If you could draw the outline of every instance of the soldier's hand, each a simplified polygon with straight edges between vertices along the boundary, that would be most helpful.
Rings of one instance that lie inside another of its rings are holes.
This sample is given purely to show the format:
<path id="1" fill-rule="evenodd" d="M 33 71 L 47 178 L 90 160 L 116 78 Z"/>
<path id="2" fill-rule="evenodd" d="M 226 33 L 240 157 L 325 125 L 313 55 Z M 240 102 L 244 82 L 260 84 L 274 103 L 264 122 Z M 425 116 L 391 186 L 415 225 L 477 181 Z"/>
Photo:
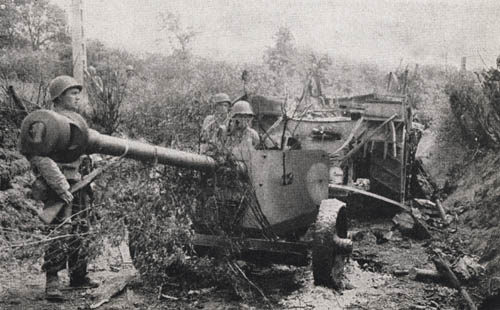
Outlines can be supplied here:
<path id="1" fill-rule="evenodd" d="M 73 195 L 68 191 L 65 192 L 61 194 L 60 193 L 60 198 L 67 204 L 71 204 L 73 200 Z"/>

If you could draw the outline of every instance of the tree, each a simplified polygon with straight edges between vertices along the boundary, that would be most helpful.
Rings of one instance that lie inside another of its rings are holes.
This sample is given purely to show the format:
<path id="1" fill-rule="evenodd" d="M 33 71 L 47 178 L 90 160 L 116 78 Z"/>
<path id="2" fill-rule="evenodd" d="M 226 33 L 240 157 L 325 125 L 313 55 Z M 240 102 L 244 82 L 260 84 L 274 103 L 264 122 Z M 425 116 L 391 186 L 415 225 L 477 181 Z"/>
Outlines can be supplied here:
<path id="1" fill-rule="evenodd" d="M 57 6 L 51 3 L 47 0 L 36 0 L 34 1 L 28 1 L 26 4 L 19 6 L 20 22 L 18 25 L 18 30 L 22 37 L 26 38 L 33 50 L 38 50 L 54 42 L 61 42 L 69 39 L 66 33 L 66 28 L 67 24 L 64 11 Z"/>
<path id="2" fill-rule="evenodd" d="M 68 43 L 70 39 L 66 33 L 67 23 L 65 16 L 64 11 L 56 5 L 50 3 L 49 0 L 0 0 L 0 47 L 22 47 L 29 45 L 34 50 L 39 50 L 52 44 L 57 42 L 64 43 Z"/>
<path id="3" fill-rule="evenodd" d="M 322 96 L 323 94 L 322 85 L 329 85 L 330 82 L 327 76 L 327 73 L 331 67 L 332 61 L 328 54 L 321 55 L 321 56 L 313 52 L 308 55 L 307 68 L 307 74 L 310 78 L 310 91 L 311 95 L 316 96 Z"/>
<path id="4" fill-rule="evenodd" d="M 183 56 L 187 56 L 190 52 L 190 45 L 195 37 L 200 33 L 190 28 L 184 28 L 180 21 L 179 16 L 171 12 L 167 12 L 159 14 L 160 24 L 160 32 L 165 35 L 174 54 L 180 53 Z"/>
<path id="5" fill-rule="evenodd" d="M 297 54 L 297 49 L 295 46 L 295 40 L 293 34 L 289 28 L 285 27 L 281 27 L 278 31 L 275 36 L 275 43 L 273 47 L 267 48 L 264 55 L 264 59 L 268 66 L 270 70 L 277 74 L 279 77 L 283 77 L 285 74 L 289 76 L 293 75 L 295 71 L 295 65 L 294 61 Z"/>

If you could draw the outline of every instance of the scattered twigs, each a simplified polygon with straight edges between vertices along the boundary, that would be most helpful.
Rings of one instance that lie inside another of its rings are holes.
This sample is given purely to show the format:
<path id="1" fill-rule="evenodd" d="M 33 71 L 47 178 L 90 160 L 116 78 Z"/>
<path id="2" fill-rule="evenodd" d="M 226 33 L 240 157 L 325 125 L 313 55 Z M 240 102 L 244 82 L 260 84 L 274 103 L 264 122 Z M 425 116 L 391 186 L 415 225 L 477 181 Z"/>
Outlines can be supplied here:
<path id="1" fill-rule="evenodd" d="M 227 264 L 230 270 L 231 270 L 236 274 L 238 274 L 249 283 L 250 287 L 251 286 L 260 294 L 264 301 L 266 301 L 269 305 L 269 301 L 262 290 L 254 283 L 250 280 L 237 264 L 234 261 L 227 259 Z"/>
<path id="2" fill-rule="evenodd" d="M 57 236 L 51 238 L 47 238 L 37 241 L 28 243 L 14 244 L 9 246 L 9 248 L 16 248 L 32 246 L 38 245 L 61 239 L 68 238 L 78 235 L 79 236 L 92 235 L 97 233 L 95 232 L 85 232 L 87 233 L 72 234 L 68 234 Z M 0 248 L 1 251 L 4 248 Z"/>

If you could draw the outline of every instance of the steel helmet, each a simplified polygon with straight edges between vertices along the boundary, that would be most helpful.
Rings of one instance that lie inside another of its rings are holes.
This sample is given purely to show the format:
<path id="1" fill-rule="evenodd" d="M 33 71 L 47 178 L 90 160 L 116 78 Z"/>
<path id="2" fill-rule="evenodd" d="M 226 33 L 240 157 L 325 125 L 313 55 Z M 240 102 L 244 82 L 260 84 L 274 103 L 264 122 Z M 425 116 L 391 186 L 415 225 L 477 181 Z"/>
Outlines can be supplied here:
<path id="1" fill-rule="evenodd" d="M 233 117 L 236 115 L 247 115 L 254 116 L 254 114 L 251 107 L 249 102 L 242 100 L 240 100 L 234 104 L 231 110 L 231 116 Z"/>
<path id="2" fill-rule="evenodd" d="M 227 94 L 223 93 L 219 93 L 215 95 L 214 95 L 213 99 L 216 105 L 217 104 L 222 103 L 226 103 L 230 104 L 231 102 L 230 98 Z"/>
<path id="3" fill-rule="evenodd" d="M 53 101 L 67 90 L 70 88 L 76 88 L 80 90 L 81 91 L 83 87 L 80 83 L 77 82 L 74 78 L 69 76 L 63 75 L 64 76 L 59 76 L 53 79 L 49 84 L 50 101 Z"/>
<path id="4" fill-rule="evenodd" d="M 134 71 L 134 67 L 133 66 L 129 64 L 130 65 L 127 65 L 125 69 L 126 69 L 127 72 L 132 71 Z"/>
<path id="5" fill-rule="evenodd" d="M 89 66 L 88 67 L 88 72 L 93 76 L 94 74 L 95 76 L 97 72 L 95 67 L 91 65 Z"/>

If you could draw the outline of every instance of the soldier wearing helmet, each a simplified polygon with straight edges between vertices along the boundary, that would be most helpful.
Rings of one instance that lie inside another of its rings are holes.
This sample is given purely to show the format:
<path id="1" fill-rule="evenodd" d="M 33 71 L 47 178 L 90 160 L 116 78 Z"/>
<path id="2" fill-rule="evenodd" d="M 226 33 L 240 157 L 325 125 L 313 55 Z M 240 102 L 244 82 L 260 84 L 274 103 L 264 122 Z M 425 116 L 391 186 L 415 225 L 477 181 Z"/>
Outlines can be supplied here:
<path id="1" fill-rule="evenodd" d="M 227 127 L 227 123 L 228 111 L 231 101 L 228 95 L 224 93 L 218 93 L 212 98 L 215 105 L 215 113 L 206 117 L 203 122 L 201 132 L 201 141 L 200 152 L 203 154 L 209 154 L 213 152 L 215 148 L 219 147 L 224 144 Z"/>
<path id="2" fill-rule="evenodd" d="M 87 252 L 82 239 L 77 235 L 88 232 L 89 228 L 86 222 L 87 209 L 90 202 L 88 187 L 73 194 L 69 191 L 71 186 L 81 180 L 80 167 L 81 160 L 69 163 L 58 163 L 48 157 L 32 155 L 29 150 L 21 149 L 22 153 L 28 158 L 37 177 L 32 186 L 32 191 L 34 198 L 43 201 L 45 209 L 62 201 L 66 205 L 47 228 L 51 233 L 57 228 L 56 233 L 70 234 L 74 237 L 58 239 L 49 244 L 45 251 L 42 269 L 46 274 L 46 300 L 59 301 L 63 299 L 59 286 L 58 272 L 66 268 L 67 263 L 70 277 L 70 287 L 85 286 L 96 287 L 97 283 L 90 280 L 87 275 Z M 82 118 L 76 113 L 83 86 L 70 76 L 58 76 L 51 81 L 49 85 L 50 100 L 53 104 L 53 110 L 69 118 Z"/>
<path id="3" fill-rule="evenodd" d="M 130 65 L 127 65 L 125 69 L 126 73 L 126 75 L 129 79 L 130 78 L 134 75 L 135 71 L 134 67 L 133 66 L 129 64 Z"/>
<path id="4" fill-rule="evenodd" d="M 85 72 L 90 82 L 91 86 L 95 88 L 99 95 L 102 95 L 104 91 L 104 85 L 102 79 L 97 73 L 97 71 L 95 67 L 90 65 Z"/>
<path id="5" fill-rule="evenodd" d="M 231 115 L 226 146 L 227 148 L 237 160 L 248 161 L 251 155 L 251 151 L 260 143 L 260 138 L 257 132 L 251 126 L 254 114 L 248 101 L 240 100 L 234 104 L 231 110 L 230 117 Z"/>

